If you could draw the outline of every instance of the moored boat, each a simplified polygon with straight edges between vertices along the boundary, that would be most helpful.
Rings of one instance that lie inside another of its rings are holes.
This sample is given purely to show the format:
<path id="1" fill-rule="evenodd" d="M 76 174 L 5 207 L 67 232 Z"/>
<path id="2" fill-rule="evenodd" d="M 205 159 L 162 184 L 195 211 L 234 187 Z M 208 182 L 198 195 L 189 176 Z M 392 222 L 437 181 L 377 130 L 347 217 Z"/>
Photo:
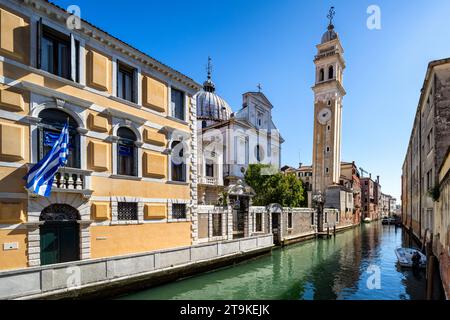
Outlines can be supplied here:
<path id="1" fill-rule="evenodd" d="M 363 222 L 366 223 L 371 223 L 372 221 L 372 219 L 367 217 L 365 218 L 364 218 Z"/>
<path id="2" fill-rule="evenodd" d="M 410 267 L 410 269 L 413 265 L 412 259 L 413 255 L 417 252 L 420 256 L 420 268 L 426 268 L 427 259 L 425 255 L 423 254 L 418 250 L 410 248 L 396 248 L 395 252 L 397 256 L 398 262 L 402 267 Z"/>

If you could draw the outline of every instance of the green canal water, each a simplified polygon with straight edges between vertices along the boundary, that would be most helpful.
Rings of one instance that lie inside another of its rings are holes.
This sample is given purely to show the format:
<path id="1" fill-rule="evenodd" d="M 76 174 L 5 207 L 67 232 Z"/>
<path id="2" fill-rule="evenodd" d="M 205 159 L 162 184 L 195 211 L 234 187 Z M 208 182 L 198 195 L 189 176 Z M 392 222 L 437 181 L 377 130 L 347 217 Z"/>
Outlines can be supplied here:
<path id="1" fill-rule="evenodd" d="M 281 249 L 277 249 L 270 255 L 232 266 L 121 297 L 120 299 L 153 300 L 165 299 L 199 300 L 267 300 L 287 299 L 324 300 L 345 299 L 365 300 L 369 299 L 382 300 L 410 300 L 425 299 L 425 274 L 413 275 L 412 271 L 398 267 L 394 249 L 401 246 L 411 246 L 410 242 L 401 229 L 393 226 L 383 226 L 379 223 L 373 223 L 344 232 L 329 240 L 314 240 Z M 379 283 L 374 277 L 379 271 Z"/>

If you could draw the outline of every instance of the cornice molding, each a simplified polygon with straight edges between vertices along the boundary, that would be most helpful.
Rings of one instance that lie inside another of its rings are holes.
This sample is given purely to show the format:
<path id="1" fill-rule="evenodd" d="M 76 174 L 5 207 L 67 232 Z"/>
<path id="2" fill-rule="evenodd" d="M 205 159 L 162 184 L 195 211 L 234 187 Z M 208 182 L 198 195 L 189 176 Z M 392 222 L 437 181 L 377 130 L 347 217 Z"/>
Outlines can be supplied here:
<path id="1" fill-rule="evenodd" d="M 137 61 L 144 65 L 149 67 L 156 71 L 161 73 L 167 77 L 180 83 L 196 91 L 200 91 L 202 86 L 183 74 L 160 62 L 119 39 L 96 27 L 85 20 L 81 19 L 81 28 L 75 31 L 97 41 L 101 44 L 112 49 Z M 72 15 L 62 8 L 52 3 L 39 0 L 18 0 L 33 10 L 38 12 L 44 15 L 48 18 L 56 21 L 56 22 L 65 24 L 66 19 Z"/>

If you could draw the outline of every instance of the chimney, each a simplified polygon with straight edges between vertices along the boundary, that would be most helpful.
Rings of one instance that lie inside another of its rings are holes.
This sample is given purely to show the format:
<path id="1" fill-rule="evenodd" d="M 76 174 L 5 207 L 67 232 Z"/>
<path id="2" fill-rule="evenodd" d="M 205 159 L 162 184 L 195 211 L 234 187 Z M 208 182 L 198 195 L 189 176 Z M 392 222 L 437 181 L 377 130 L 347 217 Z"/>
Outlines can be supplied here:
<path id="1" fill-rule="evenodd" d="M 378 174 L 377 179 L 377 184 L 380 184 L 380 177 Z"/>
<path id="2" fill-rule="evenodd" d="M 369 178 L 372 179 L 372 176 L 370 172 L 369 174 Z"/>
<path id="3" fill-rule="evenodd" d="M 301 166 L 304 164 L 300 162 L 299 164 L 299 168 L 303 167 Z"/>

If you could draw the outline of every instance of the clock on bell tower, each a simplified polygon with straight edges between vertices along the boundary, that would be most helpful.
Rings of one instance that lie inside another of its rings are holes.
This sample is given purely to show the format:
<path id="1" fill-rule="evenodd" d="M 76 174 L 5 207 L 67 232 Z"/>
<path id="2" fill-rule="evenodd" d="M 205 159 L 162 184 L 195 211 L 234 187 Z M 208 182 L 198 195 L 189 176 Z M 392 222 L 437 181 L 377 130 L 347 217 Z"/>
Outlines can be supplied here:
<path id="1" fill-rule="evenodd" d="M 321 42 L 317 47 L 318 51 L 314 61 L 316 68 L 316 80 L 313 89 L 315 98 L 314 107 L 314 125 L 313 148 L 313 178 L 312 189 L 313 193 L 321 192 L 325 194 L 327 187 L 339 184 L 340 178 L 341 144 L 342 104 L 342 100 L 346 93 L 343 87 L 343 72 L 345 68 L 345 63 L 343 55 L 344 51 L 341 45 L 338 34 L 335 32 L 333 24 L 334 10 L 332 7 L 328 16 L 330 21 L 327 30 L 322 37 Z"/>

